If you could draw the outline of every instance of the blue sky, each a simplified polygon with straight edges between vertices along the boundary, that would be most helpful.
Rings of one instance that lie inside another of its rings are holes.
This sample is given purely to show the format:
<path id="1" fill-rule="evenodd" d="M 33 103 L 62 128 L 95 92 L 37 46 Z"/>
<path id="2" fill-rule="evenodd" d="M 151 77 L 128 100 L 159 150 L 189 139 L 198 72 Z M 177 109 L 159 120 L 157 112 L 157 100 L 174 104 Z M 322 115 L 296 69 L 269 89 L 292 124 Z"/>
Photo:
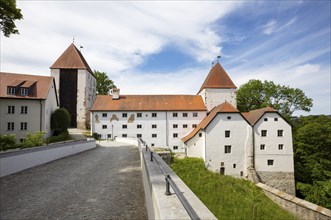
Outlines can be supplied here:
<path id="1" fill-rule="evenodd" d="M 16 22 L 21 35 L 14 35 L 10 38 L 1 37 L 1 71 L 49 75 L 49 68 L 74 39 L 77 47 L 83 45 L 82 52 L 92 69 L 106 72 L 124 94 L 196 94 L 209 71 L 216 56 L 221 55 L 220 62 L 238 87 L 250 79 L 271 80 L 276 83 L 302 89 L 315 102 L 310 114 L 330 114 L 330 37 L 330 1 L 318 1 L 153 1 L 17 1 L 18 7 L 22 9 L 24 20 Z M 307 113 L 297 111 L 298 115 Z"/>

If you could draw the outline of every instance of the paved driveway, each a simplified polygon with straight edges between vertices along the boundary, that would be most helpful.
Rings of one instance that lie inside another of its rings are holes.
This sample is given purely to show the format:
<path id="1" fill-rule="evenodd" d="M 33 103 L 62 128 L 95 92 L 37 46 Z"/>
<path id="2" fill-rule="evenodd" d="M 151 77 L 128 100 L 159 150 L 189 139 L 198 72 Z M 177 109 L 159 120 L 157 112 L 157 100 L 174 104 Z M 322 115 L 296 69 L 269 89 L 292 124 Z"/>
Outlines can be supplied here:
<path id="1" fill-rule="evenodd" d="M 8 176 L 0 178 L 0 212 L 1 219 L 146 219 L 147 217 L 140 165 L 138 149 L 134 147 L 116 143 L 111 144 L 106 142 L 100 142 L 101 146 L 89 151 L 55 161 L 39 166 Z"/>

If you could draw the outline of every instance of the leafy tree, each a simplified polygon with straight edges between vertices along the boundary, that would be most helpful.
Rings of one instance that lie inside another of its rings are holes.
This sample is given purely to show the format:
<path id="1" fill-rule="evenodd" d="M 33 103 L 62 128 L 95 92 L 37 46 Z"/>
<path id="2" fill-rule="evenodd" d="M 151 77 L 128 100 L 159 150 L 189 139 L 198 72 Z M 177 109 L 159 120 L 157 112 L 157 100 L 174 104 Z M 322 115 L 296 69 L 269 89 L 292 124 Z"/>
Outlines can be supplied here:
<path id="1" fill-rule="evenodd" d="M 282 86 L 271 81 L 263 81 L 253 79 L 248 82 L 240 87 L 237 92 L 237 101 L 238 109 L 244 112 L 252 110 L 269 106 L 279 111 L 283 116 L 288 117 L 292 115 L 294 111 L 298 110 L 309 111 L 313 104 L 311 99 L 305 96 L 304 92 L 302 90 L 295 88 L 291 88 L 287 86 Z"/>
<path id="2" fill-rule="evenodd" d="M 96 86 L 97 94 L 100 95 L 107 95 L 112 88 L 116 88 L 116 87 L 113 81 L 109 79 L 106 73 L 104 72 L 100 72 L 95 70 L 94 72 L 95 78 L 96 76 L 96 81 L 97 85 Z"/>
<path id="3" fill-rule="evenodd" d="M 19 33 L 14 22 L 14 20 L 21 20 L 23 17 L 20 9 L 16 8 L 16 0 L 0 0 L 0 27 L 5 37 L 9 37 L 12 34 L 17 34 Z"/>
<path id="4" fill-rule="evenodd" d="M 293 142 L 294 146 L 295 176 L 297 184 L 297 195 L 307 200 L 325 207 L 327 208 L 331 208 L 331 133 L 331 118 L 323 115 L 320 116 L 315 116 L 301 117 L 294 122 L 293 136 L 294 140 Z"/>
<path id="5" fill-rule="evenodd" d="M 71 120 L 69 112 L 64 108 L 59 108 L 52 114 L 51 119 L 51 128 L 54 132 L 54 135 L 57 135 L 63 132 L 66 132 L 70 125 L 70 122 Z"/>

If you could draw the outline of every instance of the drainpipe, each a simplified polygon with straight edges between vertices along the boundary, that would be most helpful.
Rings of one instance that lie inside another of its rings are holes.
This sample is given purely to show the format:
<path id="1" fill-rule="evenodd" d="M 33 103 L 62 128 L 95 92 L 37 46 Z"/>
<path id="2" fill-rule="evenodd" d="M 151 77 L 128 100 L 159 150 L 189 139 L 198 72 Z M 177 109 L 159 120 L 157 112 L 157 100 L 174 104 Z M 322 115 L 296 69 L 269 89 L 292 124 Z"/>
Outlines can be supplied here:
<path id="1" fill-rule="evenodd" d="M 253 164 L 252 165 L 255 170 L 255 135 L 254 126 L 252 126 L 252 130 L 253 140 L 253 147 L 252 152 L 253 150 L 252 154 L 253 152 L 252 158 L 253 156 Z"/>
<path id="2" fill-rule="evenodd" d="M 168 143 L 169 145 L 168 140 L 168 111 L 164 112 L 166 113 L 166 145 L 169 149 L 169 146 Z"/>
<path id="3" fill-rule="evenodd" d="M 42 99 L 38 100 L 40 101 L 40 131 L 42 131 Z"/>

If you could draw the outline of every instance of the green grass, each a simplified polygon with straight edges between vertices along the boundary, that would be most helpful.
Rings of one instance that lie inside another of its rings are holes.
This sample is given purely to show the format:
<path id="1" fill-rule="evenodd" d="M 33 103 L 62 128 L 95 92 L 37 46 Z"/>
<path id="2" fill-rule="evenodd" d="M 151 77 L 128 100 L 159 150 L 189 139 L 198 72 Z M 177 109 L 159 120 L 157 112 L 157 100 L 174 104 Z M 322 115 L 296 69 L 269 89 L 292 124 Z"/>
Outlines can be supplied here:
<path id="1" fill-rule="evenodd" d="M 218 219 L 259 219 L 263 220 L 268 219 L 296 219 L 294 216 L 284 210 L 275 203 L 265 196 L 261 189 L 260 189 L 252 183 L 243 179 L 239 179 L 228 176 L 224 176 L 219 174 L 208 171 L 205 167 L 202 159 L 192 158 L 187 158 L 183 159 L 175 159 L 174 163 L 171 166 L 176 173 L 191 189 L 209 209 Z"/>

